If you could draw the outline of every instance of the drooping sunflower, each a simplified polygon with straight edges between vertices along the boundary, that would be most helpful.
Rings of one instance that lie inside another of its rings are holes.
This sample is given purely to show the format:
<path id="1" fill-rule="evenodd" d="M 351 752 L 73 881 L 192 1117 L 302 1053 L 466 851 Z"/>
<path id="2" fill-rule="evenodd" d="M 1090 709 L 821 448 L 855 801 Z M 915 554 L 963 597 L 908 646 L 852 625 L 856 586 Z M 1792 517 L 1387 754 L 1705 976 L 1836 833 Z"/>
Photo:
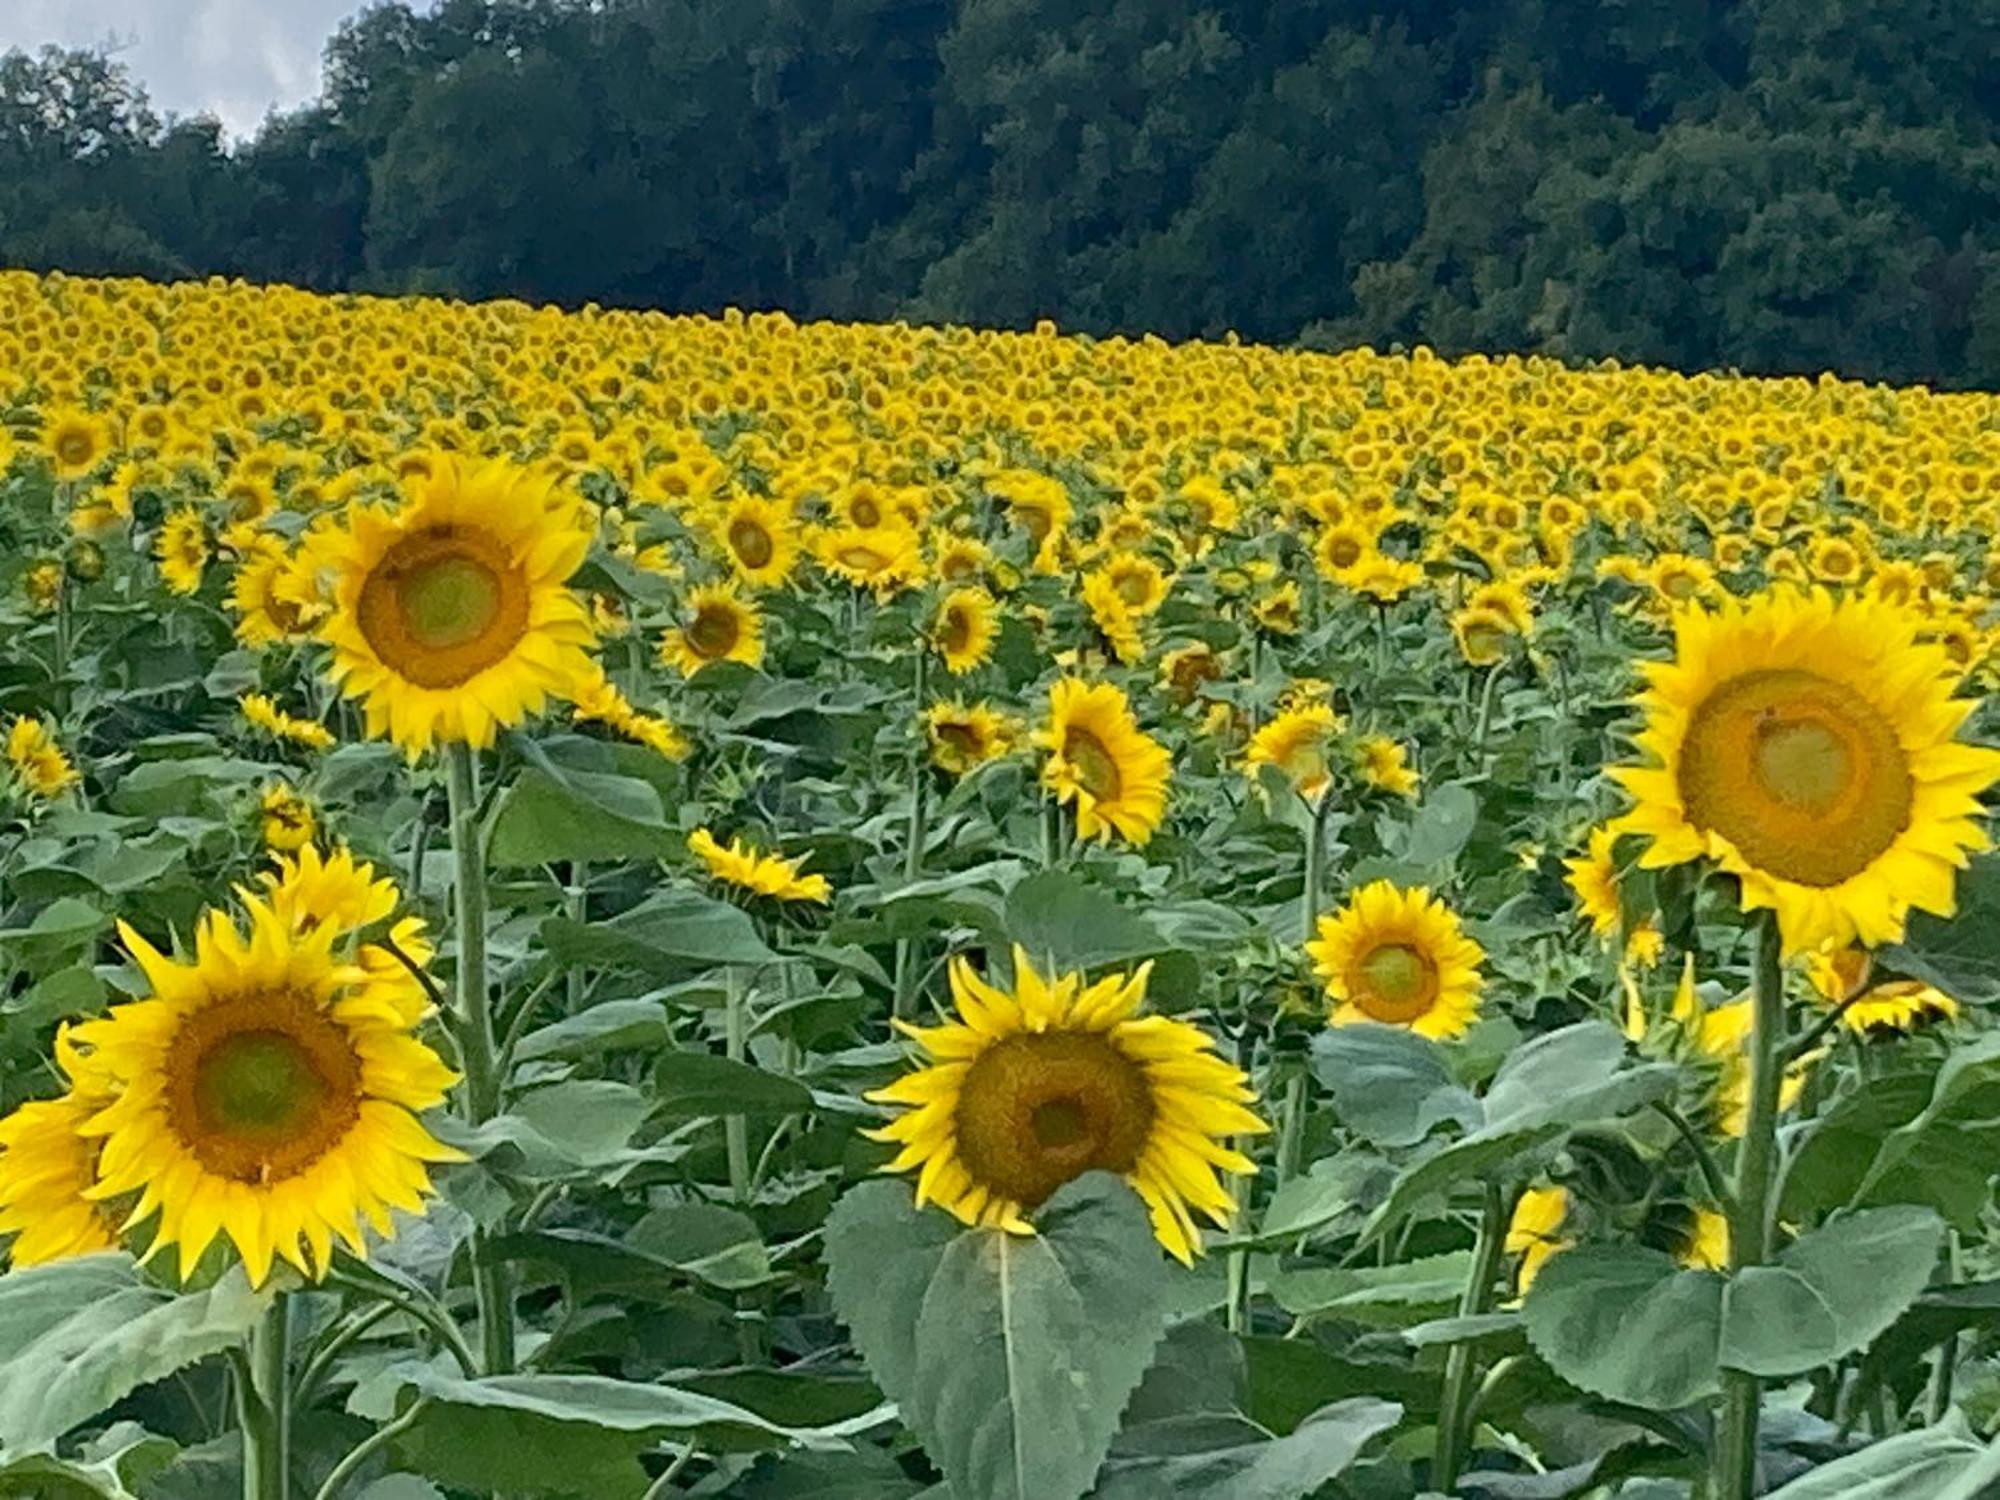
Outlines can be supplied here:
<path id="1" fill-rule="evenodd" d="M 1093 1169 L 1123 1175 L 1146 1203 L 1157 1239 L 1173 1256 L 1189 1265 L 1202 1247 L 1193 1212 L 1227 1228 L 1237 1208 L 1217 1172 L 1247 1175 L 1256 1167 L 1224 1139 L 1266 1131 L 1244 1073 L 1216 1054 L 1211 1038 L 1188 1021 L 1141 1014 L 1151 964 L 1086 985 L 1080 973 L 1045 979 L 1016 947 L 1012 991 L 982 981 L 963 957 L 953 958 L 949 976 L 958 1019 L 933 1028 L 896 1023 L 927 1055 L 930 1062 L 868 1097 L 909 1109 L 873 1136 L 902 1147 L 885 1171 L 917 1173 L 917 1202 L 936 1202 L 965 1223 L 1031 1234 L 1030 1213 L 1065 1183 Z"/>
<path id="2" fill-rule="evenodd" d="M 1612 768 L 1637 804 L 1627 825 L 1650 840 L 1639 862 L 1652 869 L 1708 857 L 1740 879 L 1742 909 L 1775 911 L 1787 955 L 1856 941 L 1872 946 L 1901 939 L 1911 908 L 1948 916 L 1955 912 L 1955 872 L 1988 843 L 1978 798 L 2000 775 L 2000 752 L 1955 740 L 1974 704 L 1952 696 L 1959 679 L 1941 648 L 1918 641 L 1915 617 L 1871 599 L 1781 589 L 1713 611 L 1690 609 L 1677 616 L 1675 660 L 1647 666 L 1646 725 L 1637 742 L 1648 763 Z"/>
<path id="3" fill-rule="evenodd" d="M 81 778 L 57 742 L 52 732 L 41 719 L 24 715 L 16 717 L 9 729 L 6 744 L 7 759 L 21 785 L 38 797 L 54 798 L 78 784 Z"/>
<path id="4" fill-rule="evenodd" d="M 333 650 L 332 676 L 347 696 L 362 698 L 370 735 L 391 738 L 414 758 L 439 740 L 488 747 L 497 732 L 542 711 L 550 697 L 565 698 L 592 673 L 592 633 L 585 604 L 564 584 L 584 559 L 592 535 L 575 506 L 557 493 L 547 479 L 503 463 L 473 466 L 438 454 L 427 471 L 406 481 L 411 497 L 397 508 L 353 507 L 344 527 L 327 531 L 316 543 L 320 562 L 335 573 L 334 608 L 318 628 Z"/>
<path id="5" fill-rule="evenodd" d="M 932 630 L 932 639 L 941 655 L 946 669 L 954 675 L 962 675 L 981 665 L 990 657 L 997 631 L 993 599 L 981 588 L 967 587 L 952 590 L 941 603 Z"/>
<path id="6" fill-rule="evenodd" d="M 1017 730 L 1013 722 L 983 703 L 968 705 L 954 700 L 931 705 L 926 714 L 926 730 L 932 761 L 949 774 L 962 776 L 1011 750 Z"/>
<path id="7" fill-rule="evenodd" d="M 1253 778 L 1258 768 L 1267 764 L 1282 772 L 1302 798 L 1316 806 L 1332 785 L 1332 751 L 1342 726 L 1332 707 L 1324 703 L 1309 703 L 1280 713 L 1254 733 L 1245 753 L 1245 769 Z"/>
<path id="8" fill-rule="evenodd" d="M 231 581 L 228 604 L 237 617 L 236 635 L 244 645 L 259 648 L 294 639 L 306 633 L 306 621 L 298 605 L 278 592 L 279 581 L 291 566 L 290 553 L 275 538 L 261 538 L 249 555 L 240 562 Z"/>
<path id="9" fill-rule="evenodd" d="M 1119 662 L 1129 665 L 1138 662 L 1144 656 L 1144 643 L 1138 625 L 1138 618 L 1129 607 L 1109 576 L 1100 570 L 1084 576 L 1081 588 L 1081 596 L 1095 626 Z"/>
<path id="10" fill-rule="evenodd" d="M 763 615 L 756 605 L 740 597 L 732 585 L 722 583 L 694 588 L 688 595 L 680 624 L 667 632 L 658 649 L 661 662 L 690 677 L 712 663 L 732 661 L 754 667 L 761 664 L 764 652 Z"/>
<path id="11" fill-rule="evenodd" d="M 1518 636 L 1510 617 L 1498 608 L 1487 605 L 1465 607 L 1453 612 L 1450 618 L 1451 627 L 1461 655 L 1469 665 L 1480 667 L 1493 666 L 1504 660 Z"/>
<path id="12" fill-rule="evenodd" d="M 687 838 L 687 847 L 705 866 L 713 878 L 758 896 L 820 904 L 830 904 L 833 891 L 825 874 L 800 874 L 804 856 L 792 859 L 761 853 L 734 837 L 725 848 L 707 828 L 698 828 Z"/>
<path id="13" fill-rule="evenodd" d="M 1172 762 L 1167 749 L 1141 731 L 1123 692 L 1112 684 L 1091 684 L 1074 677 L 1059 680 L 1051 687 L 1049 724 L 1033 734 L 1033 743 L 1049 752 L 1041 773 L 1042 782 L 1062 803 L 1075 803 L 1078 836 L 1108 838 L 1113 831 L 1135 845 L 1145 845 L 1163 819 Z"/>
<path id="14" fill-rule="evenodd" d="M 245 694 L 239 701 L 240 710 L 246 723 L 275 737 L 315 749 L 329 749 L 336 743 L 336 738 L 323 724 L 294 716 L 280 709 L 268 694 Z"/>
<path id="15" fill-rule="evenodd" d="M 1391 795 L 1409 798 L 1416 797 L 1420 784 L 1420 775 L 1409 763 L 1405 744 L 1388 737 L 1378 735 L 1365 737 L 1355 746 L 1355 758 L 1358 772 L 1365 783 Z"/>
<path id="16" fill-rule="evenodd" d="M 783 501 L 748 495 L 736 497 L 720 508 L 711 527 L 738 578 L 753 589 L 779 588 L 790 575 L 801 552 L 801 544 L 791 508 Z"/>
<path id="17" fill-rule="evenodd" d="M 162 579 L 173 593 L 188 596 L 198 591 L 210 554 L 210 543 L 202 514 L 192 506 L 182 505 L 168 514 L 156 539 L 155 554 Z"/>
<path id="18" fill-rule="evenodd" d="M 151 985 L 151 994 L 77 1030 L 120 1086 L 119 1096 L 79 1127 L 102 1144 L 96 1200 L 138 1194 L 125 1228 L 157 1216 L 149 1256 L 176 1244 L 184 1280 L 219 1233 L 234 1243 L 253 1284 L 263 1284 L 278 1257 L 313 1279 L 326 1274 L 335 1237 L 364 1256 L 363 1220 L 385 1239 L 395 1232 L 389 1209 L 422 1213 L 432 1164 L 462 1159 L 430 1135 L 417 1114 L 441 1103 L 455 1075 L 409 1030 L 406 1018 L 371 993 L 364 970 L 336 958 L 337 923 L 302 930 L 261 899 L 247 897 L 248 935 L 224 911 L 209 910 L 198 927 L 193 961 L 174 962 L 121 923 L 123 942 Z"/>
<path id="19" fill-rule="evenodd" d="M 1608 943 L 1621 921 L 1620 870 L 1616 857 L 1617 842 L 1626 831 L 1622 820 L 1612 820 L 1591 829 L 1587 837 L 1585 853 L 1564 860 L 1565 879 L 1576 899 L 1579 912 L 1590 923 L 1594 935 Z"/>
<path id="20" fill-rule="evenodd" d="M 1319 918 L 1316 938 L 1304 946 L 1335 1004 L 1329 1022 L 1337 1026 L 1366 1021 L 1404 1026 L 1421 1035 L 1442 1039 L 1462 1034 L 1476 1017 L 1483 983 L 1483 949 L 1463 933 L 1457 916 L 1426 888 L 1403 890 L 1384 878 L 1361 888 L 1341 911 Z"/>
<path id="21" fill-rule="evenodd" d="M 14 1235 L 8 1256 L 13 1267 L 22 1268 L 115 1248 L 119 1244 L 121 1218 L 88 1196 L 97 1181 L 100 1141 L 81 1133 L 80 1127 L 116 1097 L 115 1080 L 76 1042 L 72 1028 L 65 1026 L 57 1033 L 56 1060 L 70 1086 L 64 1096 L 22 1104 L 0 1122 L 0 1234 Z"/>
<path id="22" fill-rule="evenodd" d="M 885 525 L 873 527 L 846 526 L 822 529 L 813 536 L 814 554 L 829 573 L 855 586 L 869 589 L 884 598 L 916 584 L 924 572 L 919 533 L 905 526 Z"/>
<path id="23" fill-rule="evenodd" d="M 1841 1023 L 1856 1033 L 1910 1031 L 1929 1018 L 1949 1019 L 1960 1014 L 1957 1000 L 1929 983 L 1906 979 L 1872 982 L 1873 958 L 1866 949 L 1851 947 L 1842 949 L 1824 949 L 1807 957 L 1807 974 L 1817 995 L 1830 1006 L 1841 1007 Z"/>

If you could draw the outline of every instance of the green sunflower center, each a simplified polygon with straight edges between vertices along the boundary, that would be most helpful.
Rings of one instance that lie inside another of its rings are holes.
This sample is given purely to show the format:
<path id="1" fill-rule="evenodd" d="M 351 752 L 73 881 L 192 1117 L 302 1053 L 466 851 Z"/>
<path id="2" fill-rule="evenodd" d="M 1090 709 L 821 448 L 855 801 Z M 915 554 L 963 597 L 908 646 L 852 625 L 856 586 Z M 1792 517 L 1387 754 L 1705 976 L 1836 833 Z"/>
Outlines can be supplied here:
<path id="1" fill-rule="evenodd" d="M 1408 944 L 1389 942 L 1373 947 L 1356 966 L 1357 983 L 1351 984 L 1354 1003 L 1373 1019 L 1389 1023 L 1404 1023 L 1425 1013 L 1437 997 L 1437 971 L 1426 955 Z"/>
<path id="2" fill-rule="evenodd" d="M 264 1183 L 297 1175 L 339 1141 L 359 1118 L 361 1062 L 343 1028 L 303 997 L 279 994 L 241 996 L 209 1004 L 185 1018 L 170 1047 L 166 1067 L 168 1116 L 173 1133 L 209 1173 L 243 1182 Z"/>
<path id="3" fill-rule="evenodd" d="M 734 612 L 724 607 L 703 606 L 687 629 L 687 639 L 697 654 L 710 659 L 722 658 L 737 646 L 741 628 Z"/>
<path id="4" fill-rule="evenodd" d="M 956 1117 L 958 1151 L 975 1181 L 997 1195 L 1029 1208 L 1042 1202 L 1061 1185 L 1088 1170 L 1131 1171 L 1150 1134 L 1156 1108 L 1145 1072 L 1103 1036 L 1093 1033 L 1055 1032 L 1011 1036 L 987 1049 L 970 1067 L 964 1080 Z"/>
<path id="5" fill-rule="evenodd" d="M 1122 777 L 1116 760 L 1096 735 L 1085 729 L 1070 727 L 1064 737 L 1063 754 L 1074 768 L 1077 779 L 1085 791 L 1100 802 L 1116 801 L 1122 790 Z"/>
<path id="6" fill-rule="evenodd" d="M 500 582 L 490 570 L 472 557 L 447 556 L 412 572 L 401 587 L 401 605 L 412 637 L 429 648 L 444 649 L 460 646 L 481 636 L 491 625 L 501 606 Z"/>
<path id="7" fill-rule="evenodd" d="M 775 543 L 769 531 L 756 521 L 746 517 L 733 521 L 728 530 L 728 543 L 738 559 L 745 567 L 753 570 L 763 568 L 771 562 L 775 552 Z"/>
<path id="8" fill-rule="evenodd" d="M 528 630 L 530 609 L 527 580 L 498 539 L 471 529 L 443 526 L 406 535 L 387 550 L 365 578 L 355 611 L 361 631 L 381 661 L 403 678 L 429 690 L 455 687 L 508 657 Z"/>

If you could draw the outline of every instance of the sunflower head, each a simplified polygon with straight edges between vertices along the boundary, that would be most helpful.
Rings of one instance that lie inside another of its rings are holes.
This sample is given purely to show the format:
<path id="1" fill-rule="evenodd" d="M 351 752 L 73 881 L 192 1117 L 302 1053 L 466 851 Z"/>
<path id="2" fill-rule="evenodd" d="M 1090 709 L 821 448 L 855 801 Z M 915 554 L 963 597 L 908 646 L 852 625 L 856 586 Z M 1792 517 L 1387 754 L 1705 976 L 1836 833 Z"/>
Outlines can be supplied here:
<path id="1" fill-rule="evenodd" d="M 825 874 L 800 874 L 805 857 L 790 859 L 758 852 L 739 839 L 732 839 L 727 846 L 722 845 L 707 828 L 698 828 L 688 837 L 687 846 L 716 880 L 748 893 L 777 900 L 796 901 L 824 905 L 832 900 L 832 890 Z"/>
<path id="2" fill-rule="evenodd" d="M 1108 838 L 1114 831 L 1133 844 L 1145 844 L 1162 821 L 1171 766 L 1169 751 L 1141 731 L 1123 692 L 1112 684 L 1091 684 L 1074 677 L 1061 679 L 1051 689 L 1048 725 L 1034 734 L 1034 742 L 1049 752 L 1042 771 L 1042 783 L 1063 802 L 1075 804 L 1079 836 Z"/>
<path id="3" fill-rule="evenodd" d="M 1065 1183 L 1090 1170 L 1122 1174 L 1146 1203 L 1160 1244 L 1186 1263 L 1201 1249 L 1194 1211 L 1226 1228 L 1237 1208 L 1216 1172 L 1247 1174 L 1255 1167 L 1223 1138 L 1265 1131 L 1244 1073 L 1215 1054 L 1210 1038 L 1189 1022 L 1141 1014 L 1150 966 L 1087 984 L 1079 973 L 1044 978 L 1018 947 L 1014 950 L 1014 988 L 1002 989 L 980 978 L 963 958 L 954 959 L 949 977 L 958 1018 L 933 1028 L 899 1025 L 926 1054 L 929 1063 L 869 1097 L 909 1108 L 874 1136 L 901 1146 L 886 1171 L 916 1171 L 918 1202 L 937 1201 L 964 1222 L 1029 1234 L 1031 1212 Z"/>
<path id="4" fill-rule="evenodd" d="M 1481 966 L 1484 955 L 1478 944 L 1463 934 L 1457 916 L 1425 888 L 1402 890 L 1386 879 L 1362 887 L 1341 911 L 1320 918 L 1316 938 L 1305 946 L 1332 1001 L 1331 1024 L 1342 1025 L 1365 1021 L 1404 1026 L 1426 1037 L 1447 1038 L 1462 1034 L 1476 1017 L 1483 981 Z"/>
<path id="5" fill-rule="evenodd" d="M 959 777 L 1011 750 L 1017 732 L 1013 722 L 983 703 L 968 705 L 959 701 L 934 703 L 927 712 L 925 722 L 932 760 L 943 770 Z"/>
<path id="6" fill-rule="evenodd" d="M 1302 798 L 1316 806 L 1333 784 L 1333 749 L 1342 726 L 1332 707 L 1322 702 L 1303 705 L 1280 713 L 1254 733 L 1245 754 L 1245 768 L 1253 777 L 1259 767 L 1270 766 L 1282 772 Z"/>
<path id="7" fill-rule="evenodd" d="M 985 662 L 991 655 L 997 630 L 994 602 L 984 589 L 964 587 L 952 590 L 940 604 L 932 632 L 932 640 L 942 658 L 947 671 L 955 675 L 963 675 Z"/>

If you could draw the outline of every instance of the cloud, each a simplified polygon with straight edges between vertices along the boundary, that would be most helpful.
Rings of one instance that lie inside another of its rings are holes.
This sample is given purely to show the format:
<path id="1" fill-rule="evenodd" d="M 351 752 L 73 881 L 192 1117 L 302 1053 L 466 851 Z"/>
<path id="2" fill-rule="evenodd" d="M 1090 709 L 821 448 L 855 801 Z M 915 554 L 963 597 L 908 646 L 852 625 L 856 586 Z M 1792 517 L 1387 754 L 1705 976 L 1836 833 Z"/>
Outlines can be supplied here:
<path id="1" fill-rule="evenodd" d="M 162 112 L 217 115 L 232 135 L 252 134 L 270 108 L 287 109 L 314 97 L 319 92 L 321 51 L 340 20 L 360 9 L 364 0 L 0 0 L 0 50 L 18 46 L 32 50 L 48 42 L 71 47 L 110 43 Z"/>

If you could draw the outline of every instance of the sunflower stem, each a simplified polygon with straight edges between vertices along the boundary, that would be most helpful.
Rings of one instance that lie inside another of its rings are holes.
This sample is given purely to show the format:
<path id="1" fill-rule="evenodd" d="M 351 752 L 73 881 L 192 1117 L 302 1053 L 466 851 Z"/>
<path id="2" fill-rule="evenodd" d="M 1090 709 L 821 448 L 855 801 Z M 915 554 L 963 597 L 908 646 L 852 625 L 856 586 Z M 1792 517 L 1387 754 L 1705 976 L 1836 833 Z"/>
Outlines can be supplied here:
<path id="1" fill-rule="evenodd" d="M 1501 664 L 1496 663 L 1487 668 L 1481 692 L 1474 741 L 1474 772 L 1483 772 L 1488 741 L 1491 729 Z"/>
<path id="2" fill-rule="evenodd" d="M 467 743 L 451 744 L 448 753 L 448 793 L 454 863 L 455 930 L 458 948 L 456 1022 L 467 1085 L 460 1100 L 468 1122 L 478 1126 L 500 1112 L 500 1081 L 486 969 L 487 888 L 479 816 L 475 753 Z M 515 1365 L 514 1309 L 508 1266 L 493 1254 L 489 1235 L 476 1230 L 471 1245 L 473 1280 L 481 1330 L 482 1366 L 487 1374 L 507 1374 Z"/>
<path id="3" fill-rule="evenodd" d="M 1771 1192 L 1777 1166 L 1776 1124 L 1784 1066 L 1785 1022 L 1780 936 L 1775 917 L 1767 911 L 1758 917 L 1755 942 L 1752 1033 L 1749 1042 L 1750 1088 L 1744 1136 L 1739 1144 L 1735 1190 L 1730 1208 L 1730 1275 L 1762 1265 L 1767 1258 L 1771 1217 Z M 1756 1375 L 1725 1369 L 1720 1432 L 1716 1449 L 1715 1500 L 1749 1500 L 1755 1491 L 1761 1387 Z"/>
<path id="4" fill-rule="evenodd" d="M 238 1412 L 243 1444 L 243 1500 L 289 1500 L 288 1296 L 279 1292 L 251 1335 L 248 1380 L 238 1379 Z"/>
<path id="5" fill-rule="evenodd" d="M 739 1111 L 723 1116 L 731 1198 L 738 1207 L 747 1208 L 750 1198 L 752 1166 L 750 1160 L 747 1117 Z M 725 1016 L 725 1049 L 730 1062 L 743 1063 L 747 1056 L 747 988 L 739 969 L 733 966 L 727 970 Z"/>
<path id="6" fill-rule="evenodd" d="M 913 695 L 916 735 L 910 762 L 910 806 L 906 830 L 902 876 L 907 883 L 916 880 L 921 873 L 928 831 L 927 756 L 922 728 L 927 690 L 928 643 L 920 639 L 916 652 Z M 895 954 L 893 1015 L 907 1019 L 915 1004 L 917 958 L 915 938 L 898 939 Z"/>
<path id="7" fill-rule="evenodd" d="M 1474 1346 L 1469 1340 L 1453 1344 L 1447 1357 L 1436 1439 L 1435 1464 L 1429 1487 L 1446 1494 L 1453 1493 L 1470 1447 L 1474 1365 Z M 1459 1301 L 1460 1316 L 1475 1317 L 1489 1311 L 1504 1251 L 1510 1207 L 1499 1183 L 1487 1182 L 1472 1267 Z"/>

